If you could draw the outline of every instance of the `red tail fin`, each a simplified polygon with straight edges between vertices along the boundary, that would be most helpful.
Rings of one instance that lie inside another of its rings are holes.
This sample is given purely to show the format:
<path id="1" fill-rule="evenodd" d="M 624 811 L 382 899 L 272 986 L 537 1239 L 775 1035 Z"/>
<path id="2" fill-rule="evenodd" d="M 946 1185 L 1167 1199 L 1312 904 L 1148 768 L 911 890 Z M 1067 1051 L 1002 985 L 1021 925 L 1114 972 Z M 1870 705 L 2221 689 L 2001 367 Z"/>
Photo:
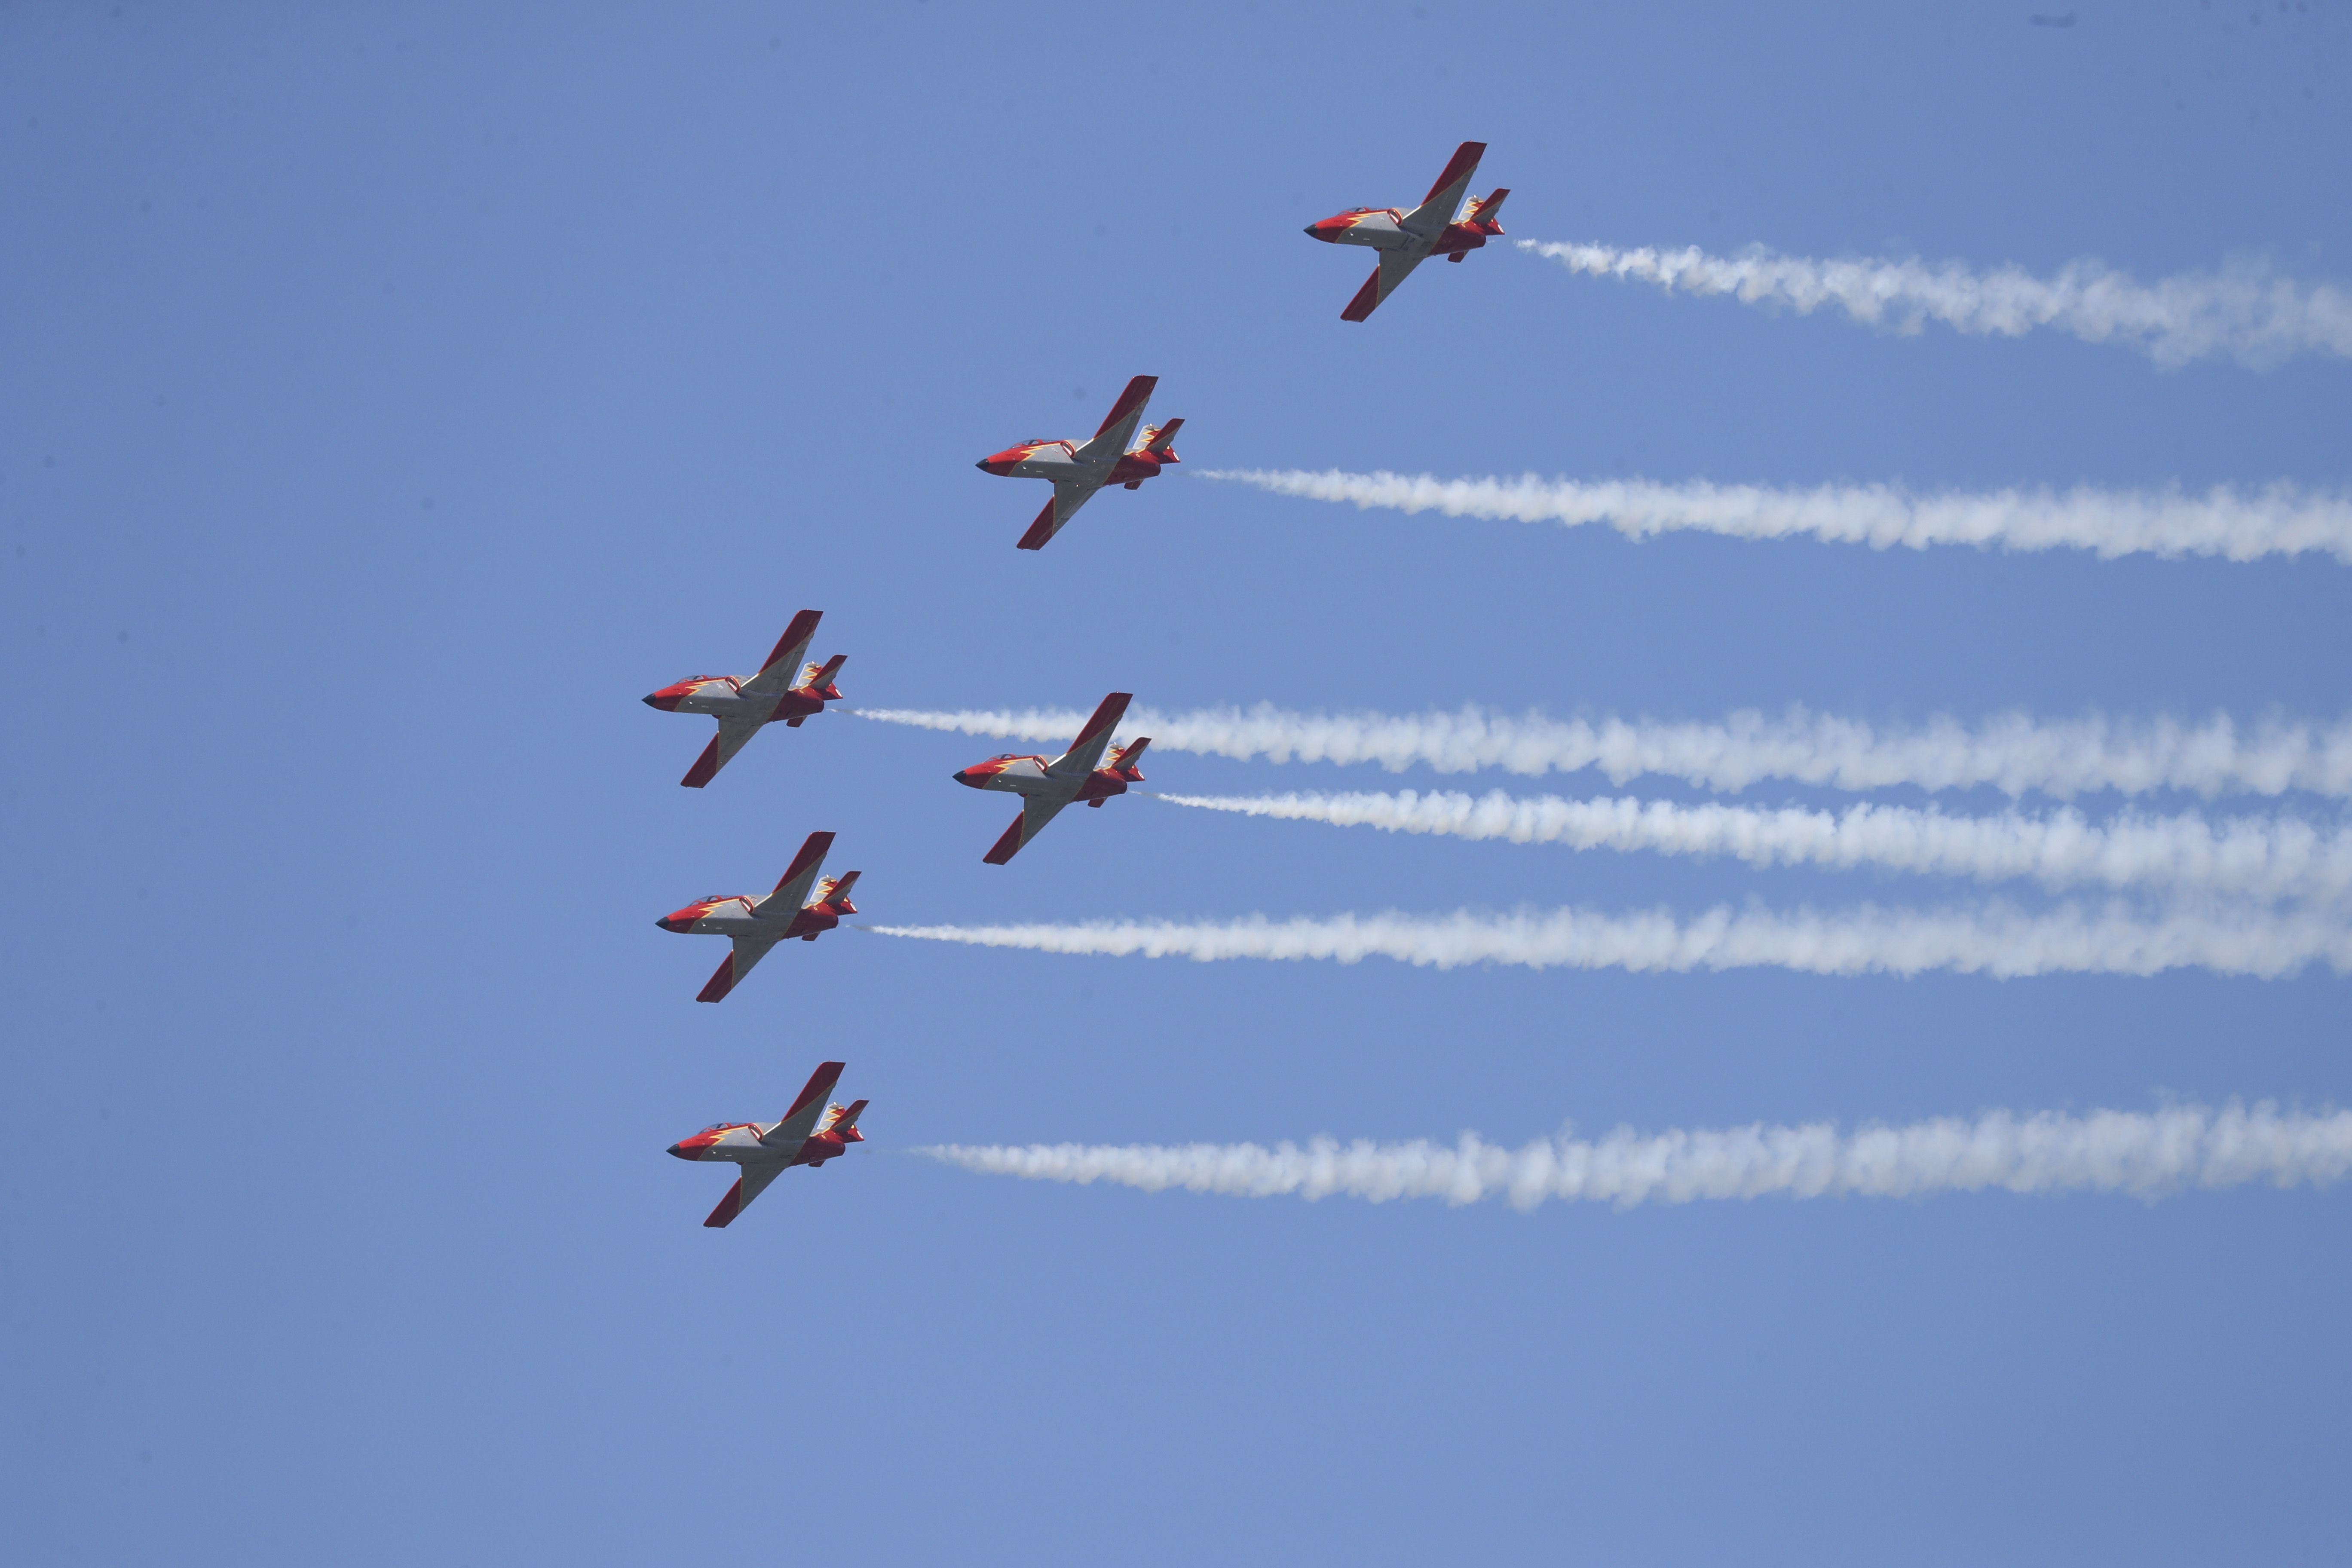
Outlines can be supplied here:
<path id="1" fill-rule="evenodd" d="M 714 777 L 719 766 L 719 738 L 715 735 L 680 782 L 683 787 L 702 788 Z"/>
<path id="2" fill-rule="evenodd" d="M 831 1129 L 846 1142 L 863 1142 L 865 1137 L 856 1127 L 856 1121 L 869 1102 L 864 1099 L 860 1099 L 843 1110 L 835 1120 Z"/>
<path id="3" fill-rule="evenodd" d="M 835 676 L 845 661 L 845 655 L 835 655 L 820 668 L 814 669 L 803 684 L 827 700 L 839 700 L 841 695 L 833 684 Z"/>

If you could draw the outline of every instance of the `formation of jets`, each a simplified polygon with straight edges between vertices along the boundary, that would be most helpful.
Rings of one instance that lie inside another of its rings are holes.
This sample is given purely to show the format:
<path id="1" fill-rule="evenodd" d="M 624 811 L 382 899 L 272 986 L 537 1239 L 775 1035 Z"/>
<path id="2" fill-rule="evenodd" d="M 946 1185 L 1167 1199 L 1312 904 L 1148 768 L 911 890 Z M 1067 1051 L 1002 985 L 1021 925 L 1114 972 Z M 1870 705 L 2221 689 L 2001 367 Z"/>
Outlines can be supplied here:
<path id="1" fill-rule="evenodd" d="M 1115 485 L 1132 490 L 1180 460 L 1171 445 L 1183 419 L 1139 429 L 1158 378 L 1133 376 L 1091 438 L 1026 440 L 979 460 L 976 467 L 994 476 L 1048 479 L 1054 492 L 1016 543 L 1020 550 L 1041 551 L 1099 490 Z M 835 680 L 847 656 L 805 663 L 822 614 L 799 611 L 755 675 L 690 677 L 643 698 L 655 710 L 711 716 L 718 731 L 679 783 L 703 789 L 762 727 L 777 721 L 794 729 L 843 697 Z M 1365 246 L 1378 252 L 1377 267 L 1340 315 L 1362 322 L 1422 261 L 1442 255 L 1454 263 L 1503 232 L 1496 218 L 1508 190 L 1464 201 L 1486 149 L 1483 142 L 1464 142 L 1416 208 L 1355 208 L 1308 226 L 1305 233 L 1324 242 Z M 860 872 L 819 878 L 835 834 L 812 832 L 770 894 L 705 897 L 657 921 L 666 931 L 728 937 L 731 948 L 695 1000 L 718 1003 L 779 942 L 795 938 L 811 942 L 858 910 L 849 899 Z M 1138 764 L 1150 738 L 1112 745 L 1131 694 L 1111 691 L 1060 756 L 1000 754 L 953 773 L 957 784 L 1020 795 L 1022 811 L 982 858 L 1003 866 L 1065 807 L 1081 802 L 1095 808 L 1144 780 Z M 668 1148 L 680 1160 L 734 1163 L 742 1173 L 703 1225 L 724 1228 L 783 1171 L 798 1164 L 817 1168 L 864 1139 L 856 1125 L 867 1100 L 841 1107 L 828 1100 L 845 1064 L 824 1062 L 779 1122 L 715 1123 Z"/>

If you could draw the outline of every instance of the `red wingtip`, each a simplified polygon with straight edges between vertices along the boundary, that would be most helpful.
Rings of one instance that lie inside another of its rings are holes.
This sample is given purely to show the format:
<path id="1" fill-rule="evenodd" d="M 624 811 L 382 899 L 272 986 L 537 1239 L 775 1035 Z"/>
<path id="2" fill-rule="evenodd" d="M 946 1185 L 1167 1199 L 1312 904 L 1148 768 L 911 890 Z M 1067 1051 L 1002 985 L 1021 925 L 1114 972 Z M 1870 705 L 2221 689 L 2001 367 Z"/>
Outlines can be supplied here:
<path id="1" fill-rule="evenodd" d="M 694 1000 L 703 1003 L 718 1003 L 730 992 L 735 981 L 733 956 L 731 952 L 721 963 Z"/>
<path id="2" fill-rule="evenodd" d="M 1021 836 L 1023 818 L 1017 816 L 1011 825 L 992 848 L 983 857 L 984 863 L 997 865 L 1006 864 L 1022 847 Z"/>
<path id="3" fill-rule="evenodd" d="M 718 753 L 719 739 L 715 735 L 680 782 L 683 787 L 702 788 L 713 778 L 719 768 Z"/>
<path id="4" fill-rule="evenodd" d="M 764 669 L 773 665 L 784 657 L 788 651 L 812 638 L 821 619 L 823 612 L 805 609 L 798 612 L 761 668 Z"/>
<path id="5" fill-rule="evenodd" d="M 1106 695 L 1093 714 L 1082 728 L 1073 743 L 1074 750 L 1098 733 L 1116 725 L 1132 700 L 1132 694 L 1115 691 Z"/>
<path id="6" fill-rule="evenodd" d="M 833 831 L 820 831 L 810 834 L 788 868 L 780 879 L 775 890 L 780 890 L 814 864 L 821 861 L 829 851 L 835 836 Z"/>
<path id="7" fill-rule="evenodd" d="M 838 1061 L 828 1061 L 820 1064 L 804 1088 L 786 1113 L 787 1121 L 813 1101 L 829 1095 L 845 1068 L 845 1064 Z"/>
<path id="8" fill-rule="evenodd" d="M 702 1224 L 706 1228 L 724 1228 L 740 1211 L 741 1178 L 734 1184 Z"/>
<path id="9" fill-rule="evenodd" d="M 1342 312 L 1340 320 L 1350 321 L 1362 321 L 1368 318 L 1379 302 L 1379 272 L 1376 268 Z"/>
<path id="10" fill-rule="evenodd" d="M 1097 430 L 1097 436 L 1107 431 L 1149 399 L 1156 386 L 1156 376 L 1138 375 L 1131 379 Z"/>
<path id="11" fill-rule="evenodd" d="M 1475 171 L 1486 148 L 1486 144 L 1479 142 L 1464 142 L 1458 148 L 1424 198 L 1424 203 L 1434 199 L 1451 184 L 1468 178 Z"/>
<path id="12" fill-rule="evenodd" d="M 1055 502 L 1049 499 L 1044 508 L 1019 541 L 1016 547 L 1022 550 L 1034 551 L 1042 549 L 1053 535 Z"/>

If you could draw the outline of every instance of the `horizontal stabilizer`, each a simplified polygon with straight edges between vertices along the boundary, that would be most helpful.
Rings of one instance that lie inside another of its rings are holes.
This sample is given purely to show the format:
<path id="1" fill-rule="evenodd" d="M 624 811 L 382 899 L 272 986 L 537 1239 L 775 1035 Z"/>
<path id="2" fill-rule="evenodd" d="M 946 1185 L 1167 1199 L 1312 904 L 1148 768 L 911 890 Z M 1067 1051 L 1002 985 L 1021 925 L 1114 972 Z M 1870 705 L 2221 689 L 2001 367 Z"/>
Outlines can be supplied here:
<path id="1" fill-rule="evenodd" d="M 1169 448 L 1173 437 L 1185 421 L 1178 416 L 1155 429 L 1147 429 L 1143 450 L 1163 454 L 1171 461 L 1179 460 Z"/>
<path id="2" fill-rule="evenodd" d="M 861 1098 L 841 1111 L 828 1130 L 838 1134 L 846 1142 L 863 1142 L 865 1136 L 856 1129 L 858 1119 L 869 1102 Z"/>
<path id="3" fill-rule="evenodd" d="M 821 667 L 812 665 L 803 682 L 803 686 L 831 700 L 840 700 L 840 694 L 833 686 L 834 679 L 845 661 L 846 654 L 837 654 Z"/>
<path id="4" fill-rule="evenodd" d="M 822 901 L 841 912 L 856 913 L 856 910 L 850 902 L 850 892 L 862 873 L 856 869 L 845 873 L 828 888 L 822 889 Z"/>
<path id="5" fill-rule="evenodd" d="M 719 737 L 715 735 L 680 782 L 683 787 L 702 788 L 714 777 L 719 767 Z"/>
<path id="6" fill-rule="evenodd" d="M 1496 223 L 1498 212 L 1509 192 L 1508 188 L 1498 188 L 1486 198 L 1474 198 L 1463 216 L 1463 222 Z"/>
<path id="7" fill-rule="evenodd" d="M 1108 765 L 1131 782 L 1141 782 L 1142 778 L 1138 766 L 1140 757 L 1150 743 L 1150 737 L 1140 737 L 1112 753 Z"/>

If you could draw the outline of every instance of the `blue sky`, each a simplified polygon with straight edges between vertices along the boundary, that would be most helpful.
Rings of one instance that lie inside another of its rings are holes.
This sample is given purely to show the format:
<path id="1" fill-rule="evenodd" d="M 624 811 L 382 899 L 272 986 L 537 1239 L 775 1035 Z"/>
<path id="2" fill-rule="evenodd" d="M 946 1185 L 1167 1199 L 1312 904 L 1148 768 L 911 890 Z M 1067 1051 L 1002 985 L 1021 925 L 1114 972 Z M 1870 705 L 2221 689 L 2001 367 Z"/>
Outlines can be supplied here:
<path id="1" fill-rule="evenodd" d="M 1364 327 L 1336 320 L 1366 266 L 1298 232 L 1344 206 L 1414 201 L 1459 140 L 1484 139 L 1513 237 L 2058 266 L 2095 256 L 2148 280 L 2251 255 L 2306 281 L 2352 273 L 2340 165 L 2352 33 L 2340 5 L 2081 6 L 2063 30 L 1988 6 L 975 8 L 938 1 L 837 7 L 14 6 L 0 20 L 0 174 L 15 241 L 0 258 L 0 588 L 6 918 L 2 1542 L 23 1562 L 621 1562 L 761 1544 L 896 1562 L 1561 1560 L 1656 1563 L 2343 1561 L 2352 1363 L 2341 1323 L 2352 1215 L 2342 1192 L 1507 1209 L 1146 1194 L 971 1175 L 908 1153 L 925 1143 L 1488 1136 L 2206 1100 L 2352 1101 L 2341 979 L 1677 976 L 1076 959 L 836 934 L 772 958 L 720 1007 L 689 1001 L 719 953 L 651 922 L 698 894 L 763 889 L 815 827 L 877 922 L 1950 900 L 1967 885 L 1380 835 L 1124 802 L 1064 818 L 1008 868 L 979 861 L 1010 814 L 947 778 L 998 744 L 835 717 L 762 736 L 703 793 L 676 787 L 705 732 L 635 699 L 690 672 L 746 669 L 804 605 L 853 703 L 937 708 L 1143 702 L 1714 717 L 1792 704 L 1890 723 L 1947 711 L 2339 717 L 2352 637 L 2342 565 L 1873 550 L 1367 514 L 1173 475 L 1096 502 L 1044 553 L 1011 549 L 1043 495 L 971 466 L 1017 438 L 1088 432 L 1128 375 L 1154 373 L 1187 465 L 1990 487 L 2340 483 L 2352 371 L 2329 358 L 2170 370 L 2059 334 L 1909 337 L 1574 276 L 1505 246 L 1418 275 Z M 724 1179 L 661 1152 L 707 1121 L 775 1117 L 824 1057 L 874 1106 L 854 1158 L 785 1178 L 730 1231 L 698 1227 Z M 1436 781 L 1164 754 L 1152 785 L 1202 794 Z"/>

